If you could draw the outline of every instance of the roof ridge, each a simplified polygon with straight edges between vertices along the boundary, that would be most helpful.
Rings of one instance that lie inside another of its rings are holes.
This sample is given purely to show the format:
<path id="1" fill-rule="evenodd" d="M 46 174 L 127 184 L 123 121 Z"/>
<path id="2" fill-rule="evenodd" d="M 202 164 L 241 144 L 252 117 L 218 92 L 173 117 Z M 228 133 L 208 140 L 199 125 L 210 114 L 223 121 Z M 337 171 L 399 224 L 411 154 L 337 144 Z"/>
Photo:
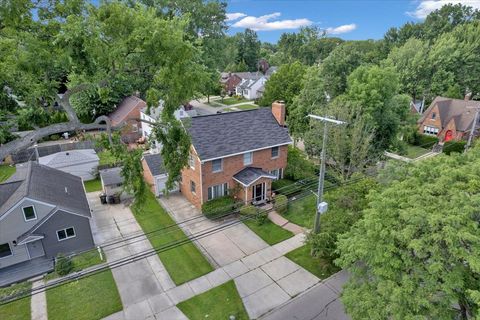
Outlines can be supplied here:
<path id="1" fill-rule="evenodd" d="M 190 117 L 191 118 L 200 118 L 216 116 L 226 115 L 238 113 L 243 112 L 255 112 L 263 109 L 270 108 L 268 107 L 260 107 L 256 109 L 244 110 L 240 110 L 232 112 L 226 112 L 210 114 L 201 115 Z M 188 118 L 183 118 L 186 119 L 190 119 Z"/>

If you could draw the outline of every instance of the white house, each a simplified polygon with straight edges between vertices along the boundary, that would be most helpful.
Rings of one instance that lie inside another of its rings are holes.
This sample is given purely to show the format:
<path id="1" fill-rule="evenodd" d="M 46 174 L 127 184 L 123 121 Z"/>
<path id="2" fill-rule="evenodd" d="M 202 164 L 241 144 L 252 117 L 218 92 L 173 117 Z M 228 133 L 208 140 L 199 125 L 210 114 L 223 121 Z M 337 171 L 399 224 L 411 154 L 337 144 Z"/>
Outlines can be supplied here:
<path id="1" fill-rule="evenodd" d="M 259 92 L 264 86 L 267 80 L 266 76 L 262 76 L 257 79 L 246 79 L 242 80 L 236 88 L 236 94 L 239 95 L 243 96 L 245 99 L 252 100 L 259 98 L 261 95 L 261 91 Z"/>
<path id="2" fill-rule="evenodd" d="M 148 121 L 154 123 L 160 118 L 163 110 L 163 101 L 161 100 L 156 108 L 150 108 L 150 112 L 149 114 L 146 107 L 140 110 L 140 118 Z M 174 115 L 177 120 L 188 117 L 195 116 L 197 115 L 195 110 L 185 110 L 185 106 L 180 106 L 180 108 L 175 111 Z M 141 122 L 142 130 L 142 137 L 149 140 L 153 131 L 153 126 L 150 124 L 145 122 Z M 152 143 L 152 152 L 160 152 L 161 146 L 155 139 Z"/>
<path id="3" fill-rule="evenodd" d="M 95 179 L 99 162 L 99 158 L 94 149 L 80 149 L 78 150 L 72 150 L 59 152 L 42 157 L 39 158 L 39 164 L 43 165 L 69 173 L 82 178 L 84 180 L 91 180 Z"/>

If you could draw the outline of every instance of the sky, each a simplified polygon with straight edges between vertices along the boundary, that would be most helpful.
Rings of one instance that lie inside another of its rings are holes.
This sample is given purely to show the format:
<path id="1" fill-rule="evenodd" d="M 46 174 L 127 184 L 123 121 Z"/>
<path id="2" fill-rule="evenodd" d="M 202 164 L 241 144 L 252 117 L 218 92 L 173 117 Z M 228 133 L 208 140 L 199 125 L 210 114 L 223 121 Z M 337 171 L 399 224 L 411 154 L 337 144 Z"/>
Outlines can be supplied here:
<path id="1" fill-rule="evenodd" d="M 447 3 L 462 3 L 480 9 L 480 0 L 368 0 L 273 0 L 228 0 L 227 15 L 227 23 L 230 35 L 241 32 L 247 27 L 255 30 L 262 41 L 275 43 L 283 32 L 297 32 L 301 26 L 316 26 L 327 31 L 328 36 L 335 36 L 347 40 L 380 39 L 390 27 L 398 27 L 409 21 L 420 22 L 432 11 L 441 7 Z"/>

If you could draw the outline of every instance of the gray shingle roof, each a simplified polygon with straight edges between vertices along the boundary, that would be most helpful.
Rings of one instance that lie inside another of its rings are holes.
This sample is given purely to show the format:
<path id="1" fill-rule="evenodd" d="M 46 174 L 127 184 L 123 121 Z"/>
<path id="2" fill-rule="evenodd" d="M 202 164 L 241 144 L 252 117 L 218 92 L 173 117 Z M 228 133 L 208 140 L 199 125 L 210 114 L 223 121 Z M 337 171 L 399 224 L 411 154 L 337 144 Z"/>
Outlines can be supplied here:
<path id="1" fill-rule="evenodd" d="M 17 176 L 17 182 L 11 181 L 5 184 L 17 183 L 18 185 L 15 191 L 11 193 L 11 188 L 2 184 L 0 191 L 2 199 L 7 198 L 0 208 L 0 216 L 2 215 L 24 197 L 27 197 L 38 201 L 42 201 L 56 206 L 59 208 L 82 215 L 90 217 L 91 215 L 83 184 L 82 179 L 68 173 L 41 165 L 34 162 L 29 162 L 24 172 L 23 177 Z"/>
<path id="2" fill-rule="evenodd" d="M 102 181 L 105 186 L 109 186 L 113 185 L 122 184 L 123 182 L 123 176 L 121 176 L 121 169 L 123 168 L 117 167 L 114 168 L 106 169 L 100 171 L 100 176 Z"/>
<path id="3" fill-rule="evenodd" d="M 251 167 L 247 167 L 242 170 L 233 176 L 233 178 L 245 186 L 249 186 L 254 182 L 263 177 L 274 179 L 277 177 L 273 175 L 272 175 L 267 172 L 266 172 L 260 168 Z"/>
<path id="4" fill-rule="evenodd" d="M 163 160 L 161 156 L 161 154 L 157 153 L 153 154 L 149 154 L 144 156 L 144 158 L 146 162 L 149 169 L 153 176 L 161 175 L 166 173 L 166 171 L 163 164 Z"/>
<path id="5" fill-rule="evenodd" d="M 48 166 L 54 168 L 61 168 L 70 166 L 75 165 L 79 165 L 92 162 L 98 162 L 99 158 L 96 153 L 94 149 L 80 149 L 78 150 L 74 150 L 64 151 L 41 157 L 39 159 L 40 164 Z"/>
<path id="6" fill-rule="evenodd" d="M 246 152 L 253 150 L 258 150 L 274 146 L 290 144 L 292 141 L 288 133 L 287 128 L 280 126 L 272 114 L 271 108 L 260 108 L 260 109 L 201 116 L 183 119 L 184 126 L 191 137 L 192 143 L 198 155 L 201 160 L 208 160 Z"/>

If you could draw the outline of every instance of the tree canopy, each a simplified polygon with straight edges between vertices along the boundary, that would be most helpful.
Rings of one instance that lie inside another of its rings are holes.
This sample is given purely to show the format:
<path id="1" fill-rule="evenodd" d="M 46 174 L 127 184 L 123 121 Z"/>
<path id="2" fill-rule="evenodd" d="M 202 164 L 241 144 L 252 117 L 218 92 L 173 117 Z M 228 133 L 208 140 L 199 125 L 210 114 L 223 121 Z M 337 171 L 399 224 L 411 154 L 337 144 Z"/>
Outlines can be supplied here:
<path id="1" fill-rule="evenodd" d="M 342 300 L 348 313 L 355 319 L 413 319 L 420 318 L 445 319 L 479 317 L 480 265 L 480 217 L 478 211 L 480 200 L 478 177 L 480 173 L 480 150 L 478 146 L 465 154 L 450 156 L 441 156 L 403 168 L 409 174 L 398 174 L 386 188 L 369 193 L 369 207 L 363 211 L 363 218 L 348 232 L 341 236 L 338 245 L 340 256 L 337 263 L 351 272 L 351 277 L 343 291 Z"/>

